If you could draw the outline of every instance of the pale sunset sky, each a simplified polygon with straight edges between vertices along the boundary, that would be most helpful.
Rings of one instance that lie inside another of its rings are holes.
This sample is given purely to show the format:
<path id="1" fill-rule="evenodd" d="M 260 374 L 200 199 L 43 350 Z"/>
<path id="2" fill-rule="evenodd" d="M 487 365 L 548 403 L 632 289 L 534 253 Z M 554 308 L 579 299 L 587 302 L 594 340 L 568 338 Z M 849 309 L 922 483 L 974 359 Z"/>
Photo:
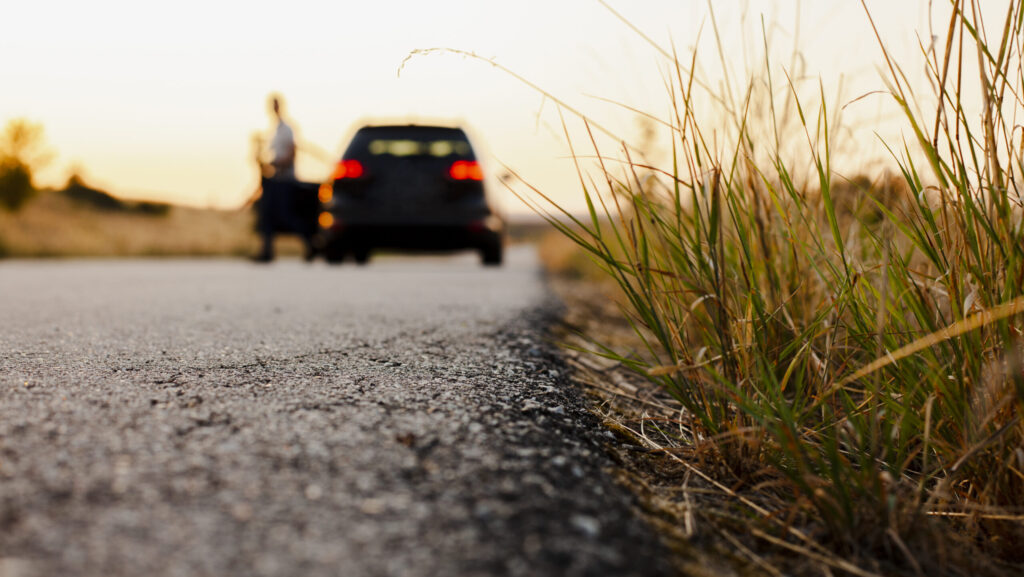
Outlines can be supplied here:
<path id="1" fill-rule="evenodd" d="M 571 206 L 578 206 L 579 190 L 554 106 L 537 92 L 485 63 L 447 54 L 416 57 L 397 75 L 402 60 L 413 50 L 444 47 L 470 51 L 499 62 L 630 139 L 641 133 L 635 116 L 601 97 L 665 117 L 669 111 L 664 79 L 669 63 L 597 0 L 433 0 L 227 2 L 202 0 L 154 3 L 131 0 L 13 0 L 4 6 L 0 31 L 0 125 L 18 117 L 42 124 L 53 159 L 36 184 L 60 187 L 76 165 L 89 182 L 121 196 L 225 208 L 239 207 L 253 191 L 256 179 L 250 145 L 252 134 L 270 129 L 266 100 L 271 91 L 281 93 L 300 138 L 336 156 L 355 127 L 368 120 L 453 121 L 470 126 L 494 173 L 506 163 L 545 192 Z M 773 51 L 788 56 L 797 42 L 806 61 L 806 74 L 820 78 L 842 105 L 883 86 L 880 76 L 881 55 L 860 0 L 750 1 L 714 1 L 715 16 L 730 67 L 761 66 L 761 16 L 765 18 Z M 702 68 L 714 79 L 720 66 L 706 0 L 606 0 L 609 5 L 666 48 L 674 44 L 687 62 L 698 40 Z M 892 52 L 905 63 L 908 77 L 925 79 L 917 41 L 929 42 L 928 0 L 868 0 L 867 4 Z M 869 149 L 876 130 L 899 135 L 901 129 L 883 95 L 851 103 L 846 112 Z M 329 174 L 329 164 L 306 155 L 299 163 L 299 177 L 317 181 Z M 943 30 L 949 2 L 935 1 L 935 30 Z M 500 203 L 512 214 L 527 210 L 507 193 Z M 790 56 L 779 57 L 779 66 L 790 64 Z"/>

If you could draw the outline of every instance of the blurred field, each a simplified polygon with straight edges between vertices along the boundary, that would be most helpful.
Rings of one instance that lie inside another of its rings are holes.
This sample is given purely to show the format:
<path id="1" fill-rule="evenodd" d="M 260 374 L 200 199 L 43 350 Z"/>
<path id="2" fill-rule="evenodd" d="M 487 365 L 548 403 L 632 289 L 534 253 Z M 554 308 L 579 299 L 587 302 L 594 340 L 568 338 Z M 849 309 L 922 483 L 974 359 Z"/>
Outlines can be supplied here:
<path id="1" fill-rule="evenodd" d="M 0 256 L 7 257 L 230 256 L 239 256 L 255 252 L 256 236 L 253 231 L 253 214 L 249 211 L 224 211 L 169 207 L 162 213 L 110 210 L 77 202 L 58 192 L 42 192 L 17 213 L 0 211 Z"/>
<path id="2" fill-rule="evenodd" d="M 254 229 L 255 214 L 250 209 L 223 211 L 120 201 L 104 194 L 81 198 L 69 197 L 66 191 L 42 191 L 18 212 L 0 211 L 0 258 L 131 257 L 176 257 L 248 256 L 257 253 L 259 241 Z M 550 226 L 540 219 L 515 219 L 509 224 L 507 238 L 509 244 L 538 242 L 544 235 L 553 235 Z M 298 237 L 280 236 L 275 240 L 277 253 L 284 256 L 302 255 L 302 247 Z M 558 242 L 552 237 L 548 242 Z"/>

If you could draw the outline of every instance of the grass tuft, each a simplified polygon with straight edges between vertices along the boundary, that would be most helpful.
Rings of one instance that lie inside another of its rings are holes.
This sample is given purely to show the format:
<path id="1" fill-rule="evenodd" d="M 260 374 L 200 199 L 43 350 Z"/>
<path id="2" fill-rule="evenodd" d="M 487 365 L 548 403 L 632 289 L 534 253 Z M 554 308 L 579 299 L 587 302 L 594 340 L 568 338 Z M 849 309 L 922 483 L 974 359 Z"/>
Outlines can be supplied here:
<path id="1" fill-rule="evenodd" d="M 683 408 L 684 419 L 670 434 L 722 470 L 731 491 L 765 486 L 780 497 L 774 510 L 751 505 L 747 511 L 773 530 L 756 529 L 767 542 L 821 556 L 824 549 L 851 559 L 873 559 L 915 574 L 970 572 L 976 557 L 937 554 L 936 546 L 953 543 L 1007 562 L 1024 562 L 1024 241 L 1021 178 L 1024 173 L 1024 139 L 1017 121 L 1024 112 L 1023 51 L 1024 1 L 1011 0 L 998 28 L 982 26 L 979 0 L 953 0 L 948 32 L 936 51 L 926 51 L 933 95 L 917 95 L 878 37 L 889 95 L 901 109 L 914 141 L 891 144 L 893 176 L 845 180 L 833 168 L 842 108 L 828 105 L 823 85 L 811 92 L 788 76 L 780 87 L 766 58 L 764 71 L 710 95 L 692 63 L 663 51 L 673 67 L 670 116 L 663 121 L 673 136 L 671 165 L 658 167 L 634 159 L 635 151 L 623 143 L 617 163 L 609 161 L 592 132 L 593 120 L 583 118 L 600 176 L 591 181 L 580 166 L 580 184 L 589 214 L 577 218 L 538 190 L 521 196 L 578 246 L 622 292 L 624 318 L 633 326 L 644 347 L 625 353 L 599 346 L 595 352 L 626 366 L 670 394 Z M 960 96 L 968 87 L 983 94 L 981 115 L 971 114 Z M 694 106 L 697 101 L 718 103 L 718 122 L 705 122 Z M 844 571 L 864 574 L 858 567 L 831 565 Z"/>

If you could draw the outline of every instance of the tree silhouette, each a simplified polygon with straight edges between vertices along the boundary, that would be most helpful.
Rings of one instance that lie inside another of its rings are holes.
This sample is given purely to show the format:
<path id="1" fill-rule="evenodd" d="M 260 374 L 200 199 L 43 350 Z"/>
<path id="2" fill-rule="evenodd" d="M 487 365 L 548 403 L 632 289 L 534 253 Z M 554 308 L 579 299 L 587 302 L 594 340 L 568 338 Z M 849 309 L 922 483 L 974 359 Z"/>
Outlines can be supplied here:
<path id="1" fill-rule="evenodd" d="M 11 211 L 18 211 L 36 192 L 32 177 L 33 171 L 47 162 L 49 156 L 43 147 L 43 130 L 41 125 L 32 123 L 24 119 L 13 119 L 6 125 L 0 139 L 0 205 Z"/>

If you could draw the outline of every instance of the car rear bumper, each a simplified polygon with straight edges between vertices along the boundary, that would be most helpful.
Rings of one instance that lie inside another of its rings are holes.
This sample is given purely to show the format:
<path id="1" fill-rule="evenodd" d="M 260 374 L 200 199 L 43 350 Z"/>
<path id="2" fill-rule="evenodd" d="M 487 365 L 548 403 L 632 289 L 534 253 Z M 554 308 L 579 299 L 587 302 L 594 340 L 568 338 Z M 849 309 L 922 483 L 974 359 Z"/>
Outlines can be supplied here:
<path id="1" fill-rule="evenodd" d="M 485 227 L 480 222 L 466 225 L 352 225 L 334 227 L 326 232 L 327 243 L 352 248 L 357 247 L 369 249 L 389 249 L 409 251 L 444 251 L 470 249 L 483 249 L 501 242 L 501 232 Z"/>

